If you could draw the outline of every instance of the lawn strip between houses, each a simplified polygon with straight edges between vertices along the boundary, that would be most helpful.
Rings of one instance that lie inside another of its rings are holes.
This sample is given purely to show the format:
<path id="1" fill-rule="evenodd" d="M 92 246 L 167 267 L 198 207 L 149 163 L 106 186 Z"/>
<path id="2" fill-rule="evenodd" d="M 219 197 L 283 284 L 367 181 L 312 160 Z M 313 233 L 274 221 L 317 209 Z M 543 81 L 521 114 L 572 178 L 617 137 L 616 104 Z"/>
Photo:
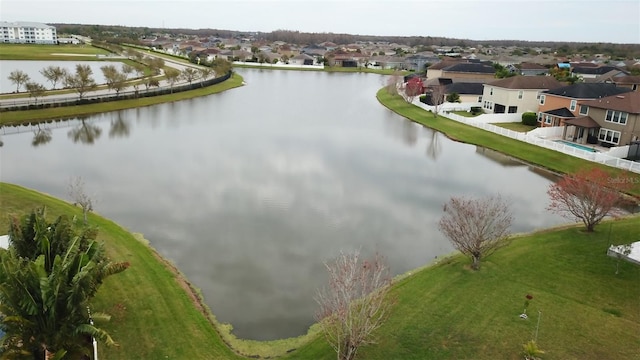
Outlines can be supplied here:
<path id="1" fill-rule="evenodd" d="M 495 150 L 512 157 L 557 173 L 563 174 L 576 172 L 577 170 L 592 167 L 599 167 L 611 175 L 612 179 L 623 179 L 633 184 L 628 193 L 640 199 L 640 174 L 588 161 L 559 152 L 513 139 L 460 123 L 439 115 L 435 118 L 432 113 L 412 104 L 407 103 L 401 96 L 389 94 L 385 87 L 377 91 L 377 98 L 380 103 L 392 111 L 410 120 L 443 133 L 452 140 L 463 142 Z"/>

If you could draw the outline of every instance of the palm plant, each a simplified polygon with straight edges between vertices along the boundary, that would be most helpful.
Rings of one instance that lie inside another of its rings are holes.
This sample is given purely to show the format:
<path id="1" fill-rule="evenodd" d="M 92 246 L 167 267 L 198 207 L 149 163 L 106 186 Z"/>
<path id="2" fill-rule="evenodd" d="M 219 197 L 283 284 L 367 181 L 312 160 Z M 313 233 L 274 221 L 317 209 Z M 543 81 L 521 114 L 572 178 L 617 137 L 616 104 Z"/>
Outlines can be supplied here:
<path id="1" fill-rule="evenodd" d="M 66 355 L 87 353 L 90 337 L 109 345 L 114 344 L 113 339 L 105 331 L 90 323 L 88 308 L 89 302 L 107 277 L 122 271 L 128 267 L 128 263 L 113 263 L 106 258 L 103 246 L 95 240 L 96 231 L 87 227 L 78 234 L 73 227 L 73 223 L 66 216 L 61 216 L 53 223 L 46 223 L 43 210 L 23 217 L 21 221 L 14 219 L 11 224 L 9 249 L 0 251 L 0 313 L 4 314 L 0 327 L 5 333 L 2 346 L 3 355 L 19 358 L 24 355 L 41 357 L 44 353 L 45 359 L 60 359 Z M 97 320 L 109 320 L 109 315 L 94 312 L 91 317 Z"/>

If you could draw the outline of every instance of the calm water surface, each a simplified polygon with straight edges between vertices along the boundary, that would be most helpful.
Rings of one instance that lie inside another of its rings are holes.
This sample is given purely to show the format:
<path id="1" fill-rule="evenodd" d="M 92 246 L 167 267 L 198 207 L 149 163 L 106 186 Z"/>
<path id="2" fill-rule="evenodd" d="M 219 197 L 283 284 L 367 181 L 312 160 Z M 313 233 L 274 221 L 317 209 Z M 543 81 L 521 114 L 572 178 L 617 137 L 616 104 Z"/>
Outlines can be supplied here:
<path id="1" fill-rule="evenodd" d="M 556 224 L 561 221 L 546 212 L 546 187 L 554 179 L 494 152 L 451 141 L 392 113 L 377 102 L 375 92 L 383 85 L 383 77 L 372 74 L 342 74 L 241 69 L 248 86 L 215 95 L 173 103 L 98 115 L 82 120 L 50 123 L 50 130 L 38 132 L 26 127 L 0 129 L 1 179 L 66 198 L 66 186 L 71 176 L 83 176 L 88 192 L 97 199 L 96 210 L 135 232 L 140 232 L 165 256 L 173 261 L 202 292 L 219 321 L 231 323 L 237 336 L 255 339 L 273 339 L 303 334 L 313 322 L 315 290 L 326 281 L 322 263 L 342 251 L 360 250 L 367 254 L 377 251 L 386 256 L 395 275 L 432 262 L 437 257 L 453 250 L 436 228 L 444 204 L 452 194 L 480 196 L 499 193 L 509 198 L 515 215 L 514 232 L 524 232 Z"/>
<path id="2" fill-rule="evenodd" d="M 39 72 L 43 69 L 50 66 L 58 66 L 65 69 L 71 74 L 75 73 L 76 64 L 87 65 L 93 70 L 93 78 L 97 84 L 104 84 L 105 80 L 102 72 L 100 68 L 107 65 L 113 65 L 120 70 L 122 66 L 123 62 L 107 61 L 83 61 L 70 57 L 69 61 L 42 61 L 20 60 L 0 60 L 0 93 L 8 93 L 16 91 L 16 85 L 11 82 L 8 77 L 12 71 L 20 70 L 26 73 L 32 81 L 40 84 L 51 90 L 52 84 Z M 60 80 L 56 85 L 57 90 L 62 87 L 62 83 Z M 25 92 L 24 84 L 19 91 Z"/>

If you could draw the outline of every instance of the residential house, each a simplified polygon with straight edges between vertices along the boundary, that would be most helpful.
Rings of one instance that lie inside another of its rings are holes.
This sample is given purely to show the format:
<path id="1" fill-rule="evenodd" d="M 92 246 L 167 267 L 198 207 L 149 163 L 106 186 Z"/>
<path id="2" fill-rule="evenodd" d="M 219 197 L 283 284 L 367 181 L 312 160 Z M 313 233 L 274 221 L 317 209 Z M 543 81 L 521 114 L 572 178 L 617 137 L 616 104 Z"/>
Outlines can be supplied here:
<path id="1" fill-rule="evenodd" d="M 439 78 L 442 77 L 442 71 L 443 69 L 452 65 L 457 64 L 462 62 L 466 62 L 466 60 L 458 59 L 453 59 L 449 58 L 440 61 L 432 65 L 427 68 L 427 79 Z"/>
<path id="2" fill-rule="evenodd" d="M 617 86 L 631 89 L 633 91 L 640 91 L 640 76 L 626 75 L 620 75 L 618 76 L 612 76 L 604 78 L 604 82 L 613 83 Z"/>
<path id="3" fill-rule="evenodd" d="M 482 95 L 482 102 L 485 112 L 494 113 L 520 113 L 530 111 L 534 112 L 538 109 L 539 95 L 542 91 L 559 88 L 564 85 L 551 76 L 515 76 L 506 78 L 492 81 L 485 83 Z"/>
<path id="4" fill-rule="evenodd" d="M 460 101 L 462 103 L 482 103 L 483 88 L 483 84 L 480 82 L 455 82 L 445 86 L 445 98 L 449 95 L 455 93 L 459 95 Z"/>
<path id="5" fill-rule="evenodd" d="M 488 81 L 495 78 L 495 69 L 490 65 L 478 62 L 462 62 L 464 63 L 459 63 L 443 68 L 441 72 L 442 73 L 441 77 L 455 79 L 474 79 L 478 80 L 483 79 Z"/>
<path id="6" fill-rule="evenodd" d="M 572 72 L 575 75 L 583 79 L 592 79 L 609 72 L 615 70 L 621 70 L 615 67 L 606 65 L 600 66 L 594 66 L 596 67 L 590 66 L 579 65 L 573 67 Z"/>
<path id="7" fill-rule="evenodd" d="M 597 139 L 592 138 L 590 139 L 593 144 L 596 140 L 599 145 L 607 147 L 629 145 L 631 142 L 640 141 L 640 92 L 634 91 L 619 94 L 582 102 L 579 111 L 580 116 L 591 119 L 597 126 L 592 129 L 597 129 Z M 581 128 L 577 121 L 566 121 L 565 125 L 575 125 L 577 129 L 576 133 L 586 133 Z M 595 135 L 595 130 L 590 133 Z"/>
<path id="8" fill-rule="evenodd" d="M 429 56 L 421 54 L 414 54 L 416 55 L 407 56 L 405 59 L 405 67 L 407 70 L 420 71 L 424 71 L 427 64 L 432 64 L 436 63 L 440 61 L 438 57 L 434 55 Z"/>
<path id="9" fill-rule="evenodd" d="M 300 65 L 313 65 L 315 62 L 315 58 L 309 55 L 305 54 L 299 54 L 289 59 L 289 64 Z"/>
<path id="10" fill-rule="evenodd" d="M 377 67 L 381 69 L 395 69 L 400 70 L 405 69 L 406 63 L 404 57 L 398 56 L 388 56 L 375 56 L 370 59 L 370 62 L 373 67 Z"/>
<path id="11" fill-rule="evenodd" d="M 520 75 L 527 76 L 532 76 L 545 75 L 549 73 L 549 69 L 546 67 L 542 65 L 534 63 L 524 62 L 519 65 L 519 71 Z"/>
<path id="12" fill-rule="evenodd" d="M 565 121 L 586 115 L 580 112 L 580 104 L 589 100 L 598 99 L 610 96 L 617 95 L 632 91 L 628 88 L 617 87 L 615 84 L 599 83 L 579 83 L 554 89 L 547 90 L 540 93 L 538 111 L 538 121 L 541 126 L 563 126 Z"/>

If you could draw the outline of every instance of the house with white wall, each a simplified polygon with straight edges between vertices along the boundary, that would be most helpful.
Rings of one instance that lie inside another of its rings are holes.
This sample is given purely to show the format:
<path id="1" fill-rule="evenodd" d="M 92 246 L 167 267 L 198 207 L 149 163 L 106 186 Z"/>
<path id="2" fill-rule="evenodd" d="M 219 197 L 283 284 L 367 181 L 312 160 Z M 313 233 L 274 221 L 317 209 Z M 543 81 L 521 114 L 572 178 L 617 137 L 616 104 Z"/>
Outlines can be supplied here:
<path id="1" fill-rule="evenodd" d="M 552 89 L 560 88 L 564 85 L 552 77 L 546 76 L 514 76 L 489 82 L 483 84 L 482 103 L 482 107 L 486 113 L 513 113 L 534 112 L 538 111 L 539 97 L 540 92 Z"/>

